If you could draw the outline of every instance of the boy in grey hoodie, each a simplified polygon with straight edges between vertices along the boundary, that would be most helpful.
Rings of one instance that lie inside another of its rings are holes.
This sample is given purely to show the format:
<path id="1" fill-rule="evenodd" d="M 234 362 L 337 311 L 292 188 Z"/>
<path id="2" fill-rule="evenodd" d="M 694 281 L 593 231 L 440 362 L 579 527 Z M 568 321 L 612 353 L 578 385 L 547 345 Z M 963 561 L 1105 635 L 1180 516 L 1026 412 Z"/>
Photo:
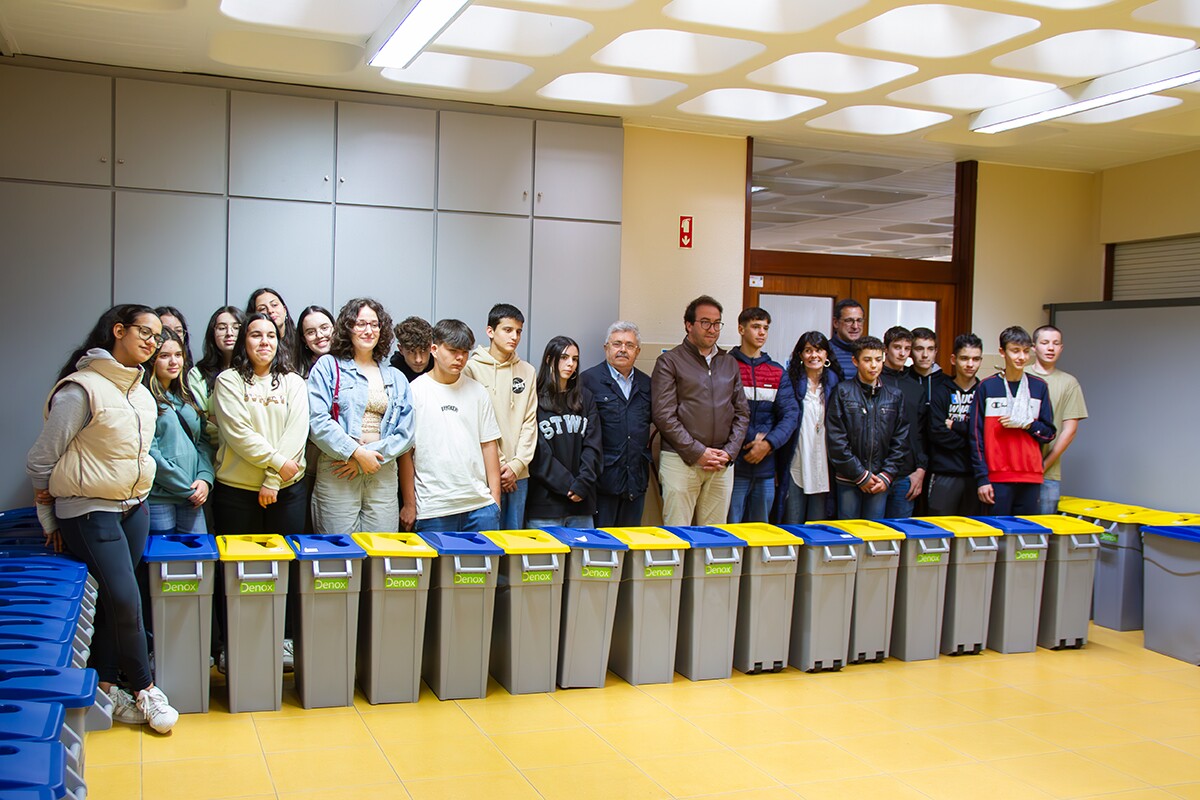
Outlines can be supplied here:
<path id="1" fill-rule="evenodd" d="M 520 310 L 511 304 L 499 303 L 489 311 L 486 332 L 490 342 L 488 347 L 480 346 L 473 352 L 464 373 L 481 384 L 488 390 L 500 429 L 501 497 L 500 530 L 514 530 L 523 528 L 528 484 L 528 467 L 536 451 L 537 416 L 536 370 L 532 365 L 521 360 L 516 352 L 523 332 L 524 317 Z"/>

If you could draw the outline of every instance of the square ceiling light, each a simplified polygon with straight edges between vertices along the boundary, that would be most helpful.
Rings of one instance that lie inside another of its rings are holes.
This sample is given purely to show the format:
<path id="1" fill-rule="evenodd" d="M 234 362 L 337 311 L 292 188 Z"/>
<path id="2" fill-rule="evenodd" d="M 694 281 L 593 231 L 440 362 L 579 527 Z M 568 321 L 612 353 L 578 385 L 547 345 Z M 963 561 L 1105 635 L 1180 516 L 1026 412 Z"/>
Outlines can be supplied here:
<path id="1" fill-rule="evenodd" d="M 1182 103 L 1182 99 L 1157 95 L 1147 95 L 1061 118 L 1061 123 L 1102 124 L 1151 113 L 1173 107 Z"/>
<path id="2" fill-rule="evenodd" d="M 939 112 L 880 105 L 862 105 L 846 107 L 808 121 L 807 126 L 815 129 L 845 133 L 873 135 L 901 135 L 932 126 L 951 119 L 951 115 Z"/>
<path id="3" fill-rule="evenodd" d="M 386 68 L 382 70 L 383 77 L 389 80 L 407 84 L 485 93 L 506 91 L 513 88 L 533 72 L 533 67 L 513 62 L 431 52 L 423 52 L 406 69 Z"/>
<path id="4" fill-rule="evenodd" d="M 220 13 L 239 21 L 253 24 L 291 28 L 296 30 L 317 31 L 338 35 L 366 37 L 375 32 L 383 23 L 396 4 L 396 0 L 341 0 L 336 3 L 315 3 L 310 0 L 220 0 Z"/>
<path id="5" fill-rule="evenodd" d="M 955 74 L 941 76 L 890 93 L 887 98 L 898 102 L 958 110 L 975 110 L 1019 99 L 1055 89 L 1056 85 L 1052 83 L 985 74 Z"/>
<path id="6" fill-rule="evenodd" d="M 434 41 L 436 46 L 483 53 L 524 57 L 542 57 L 560 54 L 591 32 L 593 28 L 589 23 L 574 18 L 483 6 L 470 6 Z"/>
<path id="7" fill-rule="evenodd" d="M 1041 25 L 1037 19 L 943 4 L 923 4 L 895 8 L 838 35 L 837 40 L 842 43 L 874 50 L 934 58 L 956 57 L 976 52 L 1036 29 Z"/>
<path id="8" fill-rule="evenodd" d="M 728 0 L 673 0 L 663 10 L 664 15 L 673 19 L 696 24 L 774 34 L 796 34 L 814 29 L 865 5 L 868 0 L 845 0 L 817 3 L 794 0 L 741 0 L 735 3 Z"/>
<path id="9" fill-rule="evenodd" d="M 642 106 L 657 103 L 686 88 L 686 84 L 675 81 L 602 73 L 568 73 L 558 77 L 537 91 L 538 95 L 544 98 L 594 104 L 611 105 Z"/>
<path id="10" fill-rule="evenodd" d="M 1133 18 L 1141 21 L 1195 28 L 1200 28 L 1200 5 L 1192 0 L 1156 0 L 1137 9 L 1132 14 Z"/>
<path id="11" fill-rule="evenodd" d="M 1000 56 L 992 60 L 992 64 L 1003 68 L 1069 78 L 1085 78 L 1102 75 L 1153 61 L 1193 49 L 1196 43 L 1190 39 L 1111 29 L 1075 31 L 1058 35 L 1021 49 Z"/>
<path id="12" fill-rule="evenodd" d="M 619 36 L 592 57 L 595 62 L 616 68 L 635 69 L 686 75 L 704 75 L 722 72 L 764 51 L 765 45 L 752 41 L 663 29 L 629 31 Z"/>
<path id="13" fill-rule="evenodd" d="M 907 64 L 829 52 L 810 52 L 790 55 L 748 74 L 748 78 L 754 82 L 784 88 L 831 93 L 850 93 L 862 91 L 893 81 L 916 72 L 918 67 Z"/>
<path id="14" fill-rule="evenodd" d="M 758 122 L 778 121 L 792 117 L 825 104 L 825 100 L 799 95 L 793 95 L 746 88 L 726 88 L 709 91 L 678 106 L 679 110 L 689 114 Z"/>

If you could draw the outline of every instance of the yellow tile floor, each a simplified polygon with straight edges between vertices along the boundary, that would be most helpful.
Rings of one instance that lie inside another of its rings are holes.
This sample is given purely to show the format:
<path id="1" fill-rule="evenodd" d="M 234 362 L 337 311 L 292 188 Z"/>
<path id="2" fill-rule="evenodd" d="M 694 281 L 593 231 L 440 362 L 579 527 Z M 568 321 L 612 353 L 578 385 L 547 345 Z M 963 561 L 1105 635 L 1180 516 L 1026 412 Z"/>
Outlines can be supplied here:
<path id="1" fill-rule="evenodd" d="M 1200 799 L 1200 669 L 1143 649 L 1140 632 L 1118 633 L 1093 627 L 1089 645 L 1080 651 L 1003 655 L 995 653 L 910 663 L 891 660 L 813 676 L 795 671 L 694 683 L 677 676 L 673 684 L 632 687 L 611 674 L 607 688 L 512 697 L 494 683 L 487 699 L 440 703 L 427 689 L 418 704 L 371 706 L 360 696 L 351 709 L 299 709 L 290 677 L 285 684 L 284 708 L 278 712 L 233 715 L 226 712 L 221 682 L 214 681 L 211 713 L 184 716 L 169 737 L 126 725 L 87 735 L 89 800 L 245 798 L 316 799 L 563 798 L 570 800 L 704 796 L 745 800 L 866 798 L 970 800 L 1100 797 L 1124 800 Z"/>

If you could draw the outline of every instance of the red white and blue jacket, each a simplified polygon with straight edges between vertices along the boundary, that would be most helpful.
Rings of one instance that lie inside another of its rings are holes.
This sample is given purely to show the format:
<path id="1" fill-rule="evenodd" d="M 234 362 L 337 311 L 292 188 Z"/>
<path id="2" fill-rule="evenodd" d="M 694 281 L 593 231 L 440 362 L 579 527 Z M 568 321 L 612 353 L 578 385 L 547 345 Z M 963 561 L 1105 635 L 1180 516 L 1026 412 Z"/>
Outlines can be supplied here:
<path id="1" fill-rule="evenodd" d="M 972 463 L 978 486 L 996 483 L 1042 483 L 1044 472 L 1041 446 L 1053 440 L 1056 434 L 1048 385 L 1040 378 L 1026 372 L 1030 395 L 1037 416 L 1027 429 L 1003 427 L 1000 420 L 1009 413 L 1004 374 L 993 375 L 978 384 L 971 407 L 969 435 Z M 1017 384 L 1010 384 L 1012 394 L 1017 392 Z"/>
<path id="2" fill-rule="evenodd" d="M 735 465 L 735 477 L 774 479 L 776 457 L 796 431 L 799 417 L 799 407 L 787 371 L 764 352 L 752 359 L 735 346 L 730 352 L 738 364 L 743 389 L 749 405 L 750 418 L 743 445 L 750 443 L 760 433 L 765 433 L 765 439 L 771 446 L 772 452 L 756 465 L 745 461 L 745 449 L 740 452 Z"/>

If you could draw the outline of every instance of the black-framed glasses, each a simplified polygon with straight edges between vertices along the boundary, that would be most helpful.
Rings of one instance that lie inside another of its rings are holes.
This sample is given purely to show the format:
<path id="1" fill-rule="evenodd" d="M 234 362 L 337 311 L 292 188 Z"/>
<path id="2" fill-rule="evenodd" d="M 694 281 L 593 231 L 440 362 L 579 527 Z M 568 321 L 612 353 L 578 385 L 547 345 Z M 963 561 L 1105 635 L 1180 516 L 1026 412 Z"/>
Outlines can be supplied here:
<path id="1" fill-rule="evenodd" d="M 147 326 L 136 324 L 125 325 L 125 327 L 135 330 L 140 338 L 144 341 L 154 341 L 157 348 L 162 345 L 164 338 L 161 334 L 154 333 L 153 329 Z"/>
<path id="2" fill-rule="evenodd" d="M 377 331 L 381 329 L 381 324 L 377 321 L 356 320 L 352 326 L 353 329 L 360 332 L 369 330 L 373 331 Z"/>
<path id="3" fill-rule="evenodd" d="M 308 328 L 304 330 L 303 334 L 306 338 L 314 336 L 326 336 L 332 334 L 333 327 L 330 323 L 326 323 L 314 328 Z M 355 326 L 357 329 L 357 322 Z"/>
<path id="4" fill-rule="evenodd" d="M 719 320 L 714 321 L 706 319 L 700 319 L 696 321 L 702 329 L 720 331 L 723 327 L 723 322 Z"/>

